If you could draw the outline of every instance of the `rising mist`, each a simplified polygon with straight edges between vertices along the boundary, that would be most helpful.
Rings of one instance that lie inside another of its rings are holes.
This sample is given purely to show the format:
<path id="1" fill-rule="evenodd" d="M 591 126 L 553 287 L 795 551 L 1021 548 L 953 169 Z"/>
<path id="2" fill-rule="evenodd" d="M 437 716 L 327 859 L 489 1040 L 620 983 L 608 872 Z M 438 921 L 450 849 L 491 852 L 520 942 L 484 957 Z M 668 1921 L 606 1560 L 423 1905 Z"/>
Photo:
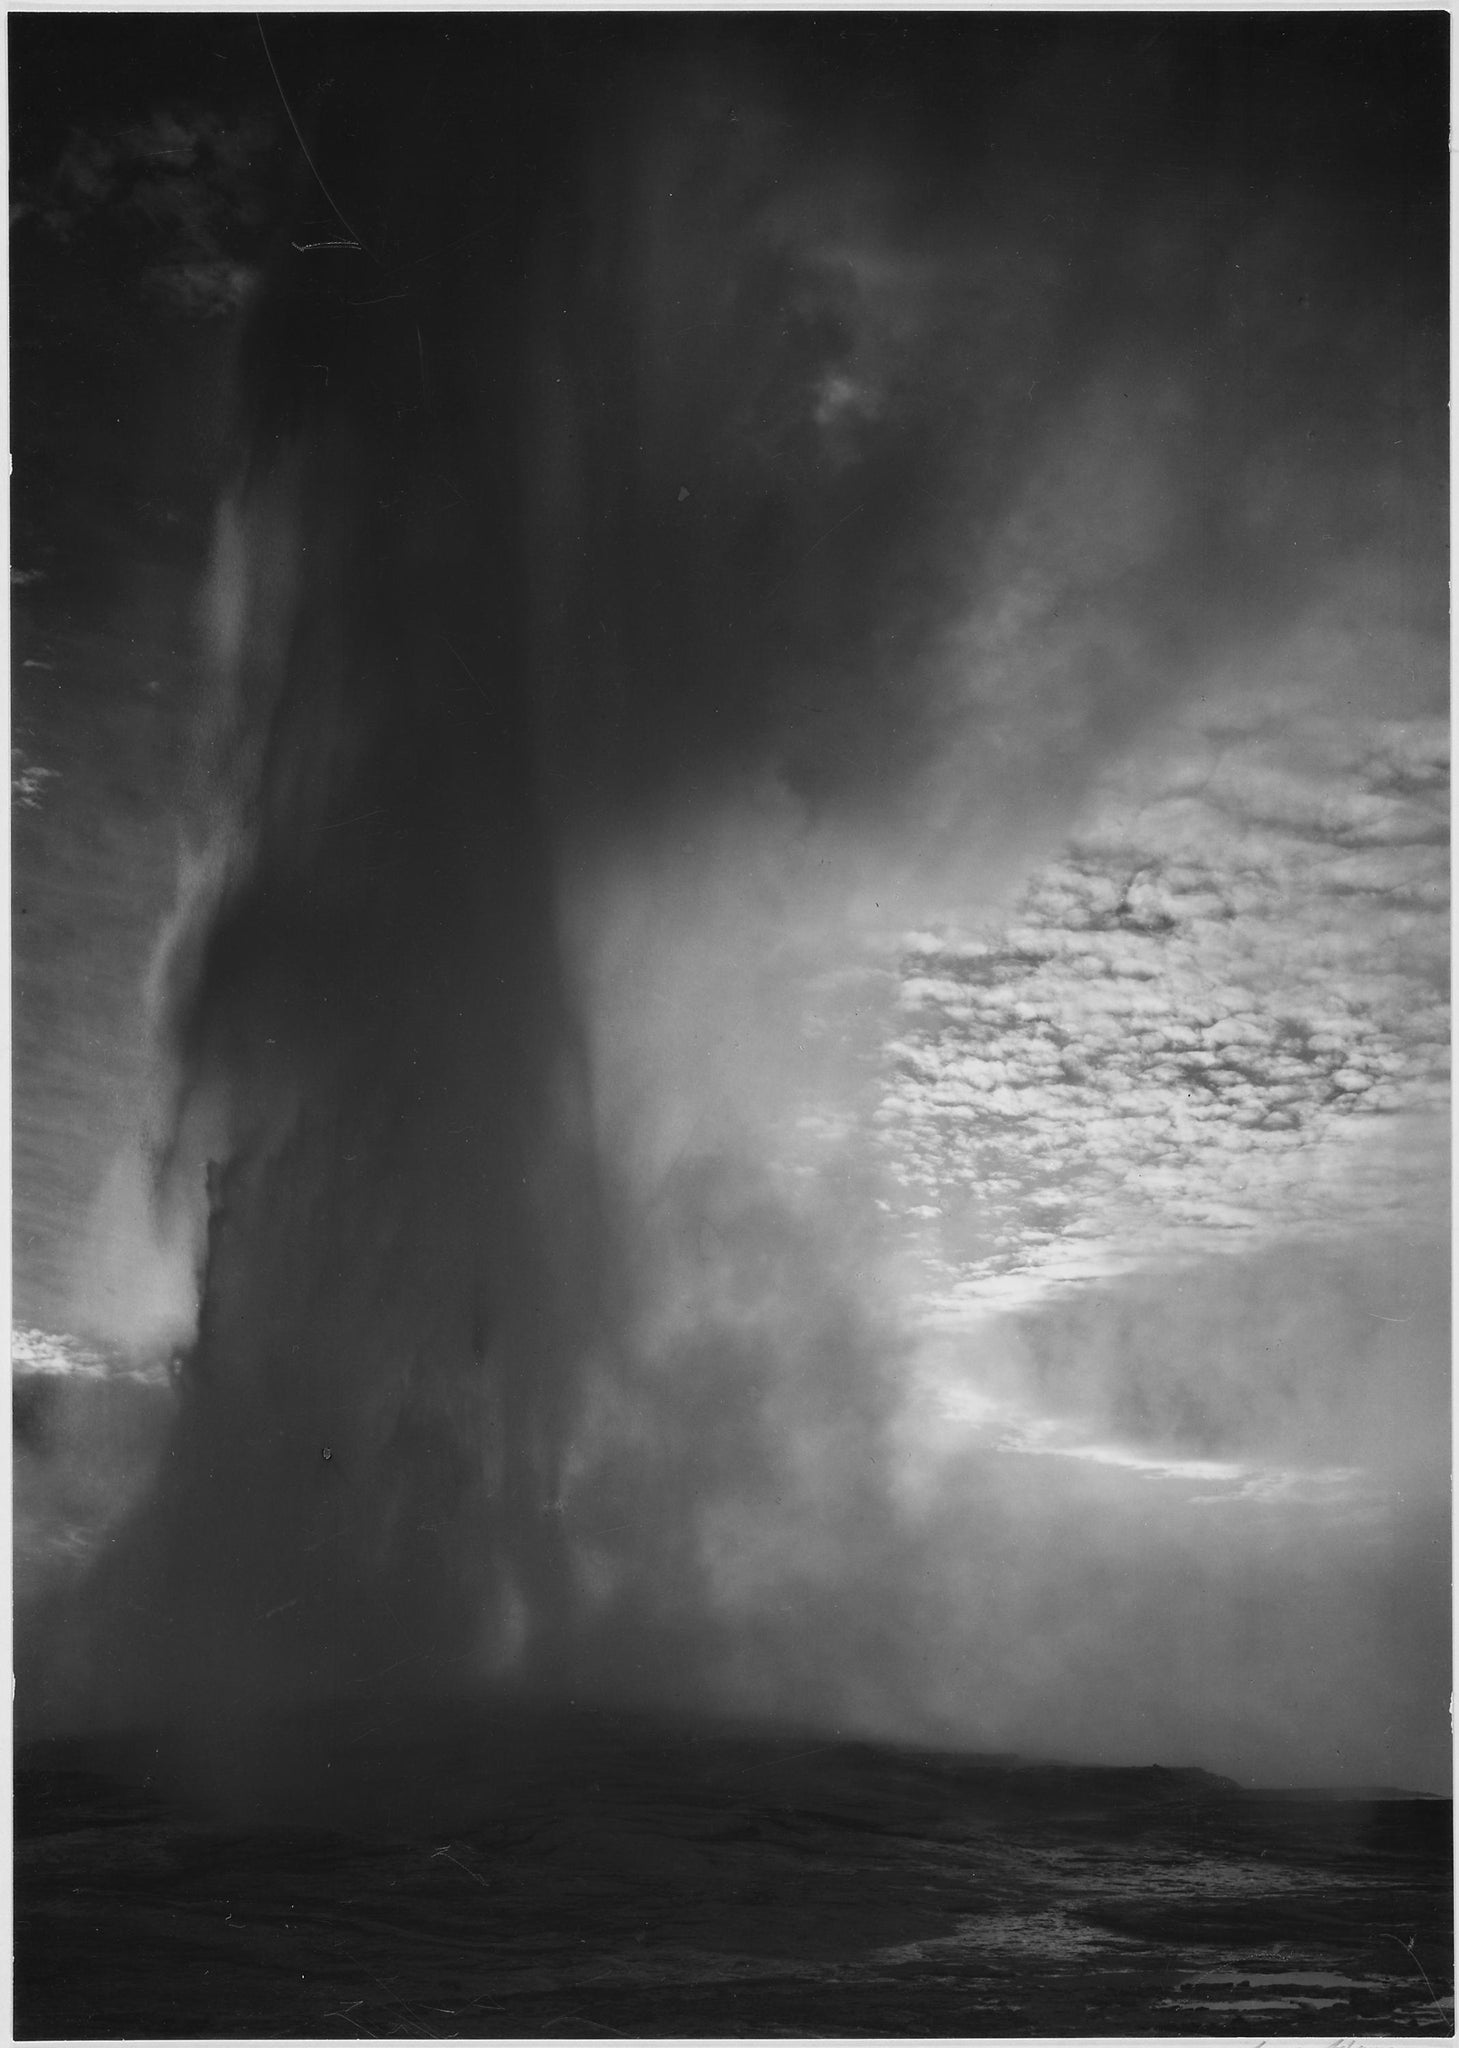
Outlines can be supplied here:
<path id="1" fill-rule="evenodd" d="M 198 747 L 201 833 L 155 975 L 157 1110 L 148 1159 L 160 1243 L 188 1248 L 198 1287 L 158 1473 L 67 1625 L 71 1711 L 211 1726 L 308 1703 L 498 1691 L 727 1709 L 941 1739 L 1285 1768 L 1353 1661 L 1346 1616 L 1306 1554 L 1271 1558 L 1244 1532 L 1205 1556 L 1182 1523 L 1173 1549 L 1084 1473 L 1037 1486 L 1004 1459 L 955 1460 L 934 1502 L 900 1466 L 919 1280 L 886 1150 L 871 1137 L 902 932 L 913 922 L 1005 906 L 1119 747 L 1241 670 L 1281 701 L 1269 651 L 1337 619 L 1363 579 L 1386 630 L 1419 638 L 1432 534 L 1393 527 L 1433 495 L 1434 380 L 1405 291 L 1423 271 L 1394 136 L 1348 132 L 1365 52 L 1330 52 L 1334 105 L 1307 97 L 1300 53 L 1255 23 L 632 21 L 470 18 L 269 24 L 269 53 L 308 156 L 249 319 L 234 390 L 236 459 L 197 610 L 208 703 Z M 1165 1661 L 1171 1616 L 1215 1605 L 1267 1675 L 1249 1713 L 1204 1651 Z M 1122 1395 L 1096 1322 L 1052 1351 L 1106 1409 Z M 1307 1612 L 1321 1652 L 1295 1670 L 1278 1618 Z M 1349 1700 L 1329 1748 L 1365 1739 Z"/>

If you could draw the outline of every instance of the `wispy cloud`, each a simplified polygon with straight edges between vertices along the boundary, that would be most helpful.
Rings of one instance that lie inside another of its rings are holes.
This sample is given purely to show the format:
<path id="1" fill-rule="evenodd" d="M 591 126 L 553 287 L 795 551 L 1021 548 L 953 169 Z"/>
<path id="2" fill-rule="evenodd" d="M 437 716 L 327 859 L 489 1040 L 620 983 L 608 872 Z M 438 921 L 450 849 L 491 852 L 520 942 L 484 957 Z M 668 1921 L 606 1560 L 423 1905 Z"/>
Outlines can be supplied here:
<path id="1" fill-rule="evenodd" d="M 1356 1464 L 1302 1463 L 1281 1457 L 1215 1456 L 1122 1441 L 1086 1418 L 1038 1413 L 1004 1387 L 995 1391 L 968 1380 L 931 1376 L 923 1381 L 911 1432 L 922 1446 L 935 1442 L 938 1460 L 981 1449 L 1029 1459 L 1058 1459 L 1101 1468 L 1134 1481 L 1168 1485 L 1188 1507 L 1220 1507 L 1241 1501 L 1342 1513 L 1344 1518 L 1370 1510 L 1385 1497 L 1386 1487 Z"/>
<path id="2" fill-rule="evenodd" d="M 34 1375 L 96 1381 L 130 1381 L 149 1386 L 164 1386 L 170 1381 L 166 1364 L 155 1360 L 140 1363 L 130 1358 L 125 1359 L 71 1336 L 23 1326 L 11 1330 L 11 1361 L 13 1374 L 21 1377 Z"/>

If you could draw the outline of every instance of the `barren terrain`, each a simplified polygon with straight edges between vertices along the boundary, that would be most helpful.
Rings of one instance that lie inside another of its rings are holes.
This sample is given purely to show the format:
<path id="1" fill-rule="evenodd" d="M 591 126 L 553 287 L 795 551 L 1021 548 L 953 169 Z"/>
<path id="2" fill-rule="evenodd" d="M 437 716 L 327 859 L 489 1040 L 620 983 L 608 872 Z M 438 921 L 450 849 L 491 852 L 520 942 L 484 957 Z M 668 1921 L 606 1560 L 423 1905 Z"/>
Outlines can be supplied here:
<path id="1" fill-rule="evenodd" d="M 280 1727 L 263 1747 L 224 1738 L 180 1763 L 148 1739 L 38 1742 L 20 1753 L 17 1784 L 17 2037 L 426 2037 L 1434 2033 L 1452 2032 L 1450 1802 L 1398 1795 L 1251 1792 L 1199 1771 L 1060 1766 L 603 1714 L 412 1713 L 385 1707 Z"/>

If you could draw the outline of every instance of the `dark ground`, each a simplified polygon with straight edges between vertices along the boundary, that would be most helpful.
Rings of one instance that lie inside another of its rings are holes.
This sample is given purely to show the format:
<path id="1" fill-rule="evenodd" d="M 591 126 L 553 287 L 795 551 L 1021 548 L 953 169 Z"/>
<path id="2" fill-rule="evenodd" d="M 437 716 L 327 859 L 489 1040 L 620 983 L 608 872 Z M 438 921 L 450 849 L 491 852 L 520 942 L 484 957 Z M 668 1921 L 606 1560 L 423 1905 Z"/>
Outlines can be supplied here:
<path id="1" fill-rule="evenodd" d="M 604 1715 L 437 1713 L 424 1733 L 418 1712 L 384 1708 L 275 1730 L 267 1746 L 268 1801 L 249 1792 L 249 1743 L 220 1735 L 212 1754 L 169 1766 L 146 1740 L 45 1740 L 19 1752 L 16 1797 L 16 2038 L 157 2037 L 927 2036 L 1452 2033 L 1451 1803 L 1428 1798 L 1248 1792 L 1199 1771 L 1054 1766 Z"/>

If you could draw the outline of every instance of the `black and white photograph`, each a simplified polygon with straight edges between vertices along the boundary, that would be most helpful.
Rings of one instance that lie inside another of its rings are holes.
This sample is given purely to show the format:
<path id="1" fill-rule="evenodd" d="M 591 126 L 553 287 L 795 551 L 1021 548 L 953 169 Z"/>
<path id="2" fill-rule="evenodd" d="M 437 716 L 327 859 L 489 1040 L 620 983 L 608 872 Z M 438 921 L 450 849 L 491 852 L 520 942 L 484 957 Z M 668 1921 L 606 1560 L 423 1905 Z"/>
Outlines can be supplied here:
<path id="1" fill-rule="evenodd" d="M 1439 9 L 99 11 L 9 10 L 12 1010 L 13 2037 L 18 2040 L 1452 2038 L 1449 719 L 1449 14 Z"/>

